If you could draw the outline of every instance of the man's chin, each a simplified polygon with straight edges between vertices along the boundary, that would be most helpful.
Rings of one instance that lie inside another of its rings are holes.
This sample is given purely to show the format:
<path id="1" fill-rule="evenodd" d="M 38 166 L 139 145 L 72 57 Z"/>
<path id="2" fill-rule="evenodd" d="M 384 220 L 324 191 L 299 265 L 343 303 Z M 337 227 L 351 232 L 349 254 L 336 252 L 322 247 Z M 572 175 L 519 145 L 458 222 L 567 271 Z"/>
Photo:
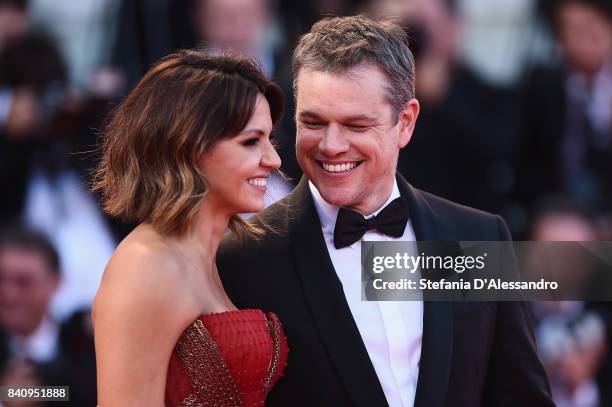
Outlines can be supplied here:
<path id="1" fill-rule="evenodd" d="M 352 203 L 351 195 L 345 192 L 332 189 L 333 188 L 320 188 L 322 189 L 317 188 L 323 199 L 330 204 L 335 206 L 342 207 L 350 206 L 353 202 Z"/>

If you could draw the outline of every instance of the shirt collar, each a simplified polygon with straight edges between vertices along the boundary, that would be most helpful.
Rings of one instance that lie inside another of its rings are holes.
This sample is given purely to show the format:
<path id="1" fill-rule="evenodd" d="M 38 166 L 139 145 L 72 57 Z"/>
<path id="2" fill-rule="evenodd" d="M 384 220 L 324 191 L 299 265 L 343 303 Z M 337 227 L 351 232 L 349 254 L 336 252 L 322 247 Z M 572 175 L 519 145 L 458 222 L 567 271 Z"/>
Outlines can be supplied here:
<path id="1" fill-rule="evenodd" d="M 12 350 L 18 355 L 23 357 L 27 357 L 38 363 L 43 363 L 48 362 L 54 358 L 58 352 L 59 327 L 56 322 L 52 320 L 49 316 L 45 316 L 35 331 L 30 336 L 23 336 L 17 335 L 12 338 L 11 343 Z"/>
<path id="2" fill-rule="evenodd" d="M 324 233 L 328 233 L 333 234 L 335 227 L 336 219 L 340 208 L 330 204 L 324 200 L 317 189 L 310 180 L 308 183 L 311 194 L 313 198 L 314 204 L 320 220 Z M 395 177 L 394 179 L 392 190 L 390 195 L 384 204 L 371 214 L 365 217 L 368 218 L 376 215 L 393 200 L 401 196 L 399 190 Z"/>

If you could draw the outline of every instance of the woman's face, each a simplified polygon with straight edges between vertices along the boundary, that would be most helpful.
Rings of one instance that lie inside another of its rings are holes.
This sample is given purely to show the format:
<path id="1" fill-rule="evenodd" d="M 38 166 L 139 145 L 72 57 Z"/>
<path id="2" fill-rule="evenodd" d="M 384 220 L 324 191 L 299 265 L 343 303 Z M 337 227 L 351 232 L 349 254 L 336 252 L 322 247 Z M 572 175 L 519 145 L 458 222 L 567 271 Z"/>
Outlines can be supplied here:
<path id="1" fill-rule="evenodd" d="M 242 132 L 235 137 L 217 142 L 208 154 L 203 157 L 199 164 L 201 169 L 206 176 L 208 189 L 207 200 L 216 207 L 230 214 L 253 212 L 258 212 L 264 209 L 264 195 L 270 172 L 279 168 L 281 161 L 270 140 L 270 134 L 273 128 L 269 105 L 266 99 L 262 94 L 258 94 L 253 113 Z"/>

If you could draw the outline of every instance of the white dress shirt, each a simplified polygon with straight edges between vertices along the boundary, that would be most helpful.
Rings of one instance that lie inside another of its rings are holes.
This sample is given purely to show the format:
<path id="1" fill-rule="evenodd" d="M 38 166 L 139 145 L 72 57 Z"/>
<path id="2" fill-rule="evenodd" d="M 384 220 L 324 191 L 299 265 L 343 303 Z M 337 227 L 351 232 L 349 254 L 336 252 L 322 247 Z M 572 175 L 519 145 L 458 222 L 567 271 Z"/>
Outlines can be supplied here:
<path id="1" fill-rule="evenodd" d="M 13 356 L 20 358 L 28 358 L 37 363 L 44 363 L 49 362 L 55 358 L 59 351 L 59 336 L 60 330 L 58 324 L 48 316 L 45 316 L 34 332 L 28 336 L 22 336 L 16 335 L 11 337 L 9 345 Z"/>
<path id="2" fill-rule="evenodd" d="M 62 275 L 62 282 L 52 301 L 51 314 L 58 321 L 66 320 L 77 309 L 90 307 L 101 280 L 104 269 L 116 246 L 114 239 L 98 207 L 92 194 L 88 191 L 86 183 L 72 170 L 64 170 L 55 177 L 51 177 L 41 169 L 36 169 L 29 178 L 23 215 L 26 223 L 34 228 L 42 230 L 50 239 L 60 254 Z"/>
<path id="3" fill-rule="evenodd" d="M 336 272 L 342 284 L 344 293 L 351 312 L 390 407 L 410 407 L 414 405 L 422 343 L 423 319 L 423 301 L 362 301 L 361 266 L 361 241 L 415 241 L 414 231 L 410 219 L 407 224 L 402 237 L 393 238 L 372 230 L 367 232 L 360 241 L 341 249 L 336 249 L 333 243 L 334 228 L 339 208 L 328 203 L 323 199 L 313 184 L 308 182 L 321 223 L 323 234 L 328 251 Z M 391 194 L 383 206 L 368 217 L 376 215 L 393 200 L 401 196 L 395 180 Z"/>

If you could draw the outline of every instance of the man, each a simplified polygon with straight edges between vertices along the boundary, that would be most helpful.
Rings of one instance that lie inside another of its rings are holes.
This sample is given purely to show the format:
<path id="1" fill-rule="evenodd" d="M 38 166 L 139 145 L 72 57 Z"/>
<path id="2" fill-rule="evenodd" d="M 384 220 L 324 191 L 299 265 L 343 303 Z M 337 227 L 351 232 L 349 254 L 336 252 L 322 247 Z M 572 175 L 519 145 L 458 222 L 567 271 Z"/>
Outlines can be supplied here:
<path id="1" fill-rule="evenodd" d="M 529 76 L 525 87 L 523 116 L 524 120 L 524 139 L 522 172 L 517 183 L 523 199 L 530 204 L 537 204 L 536 200 L 547 194 L 565 194 L 595 212 L 610 212 L 612 199 L 612 0 L 561 0 L 550 3 L 547 15 L 562 57 L 560 66 L 537 66 Z"/>
<path id="2" fill-rule="evenodd" d="M 552 406 L 544 371 L 537 357 L 527 308 L 524 303 L 378 302 L 361 301 L 360 260 L 361 237 L 348 238 L 341 227 L 357 214 L 381 219 L 389 214 L 410 213 L 398 222 L 402 229 L 392 237 L 375 230 L 366 230 L 361 240 L 508 240 L 510 236 L 501 218 L 457 205 L 410 187 L 395 171 L 399 150 L 409 142 L 420 107 L 414 96 L 414 66 L 404 31 L 396 25 L 359 16 L 321 20 L 298 43 L 293 59 L 295 81 L 297 136 L 297 157 L 305 175 L 290 196 L 263 212 L 257 219 L 272 231 L 257 239 L 249 239 L 243 244 L 227 240 L 219 250 L 218 263 L 224 287 L 238 308 L 256 307 L 279 313 L 291 349 L 286 373 L 267 398 L 270 406 L 413 406 L 424 407 L 451 406 Z"/>
<path id="3" fill-rule="evenodd" d="M 93 337 L 87 317 L 77 312 L 67 323 L 61 325 L 50 316 L 49 308 L 61 279 L 59 256 L 57 251 L 46 237 L 38 232 L 20 227 L 3 229 L 0 235 L 0 381 L 4 384 L 55 385 L 73 385 L 70 391 L 71 401 L 76 405 L 95 405 L 95 356 L 93 352 Z"/>
<path id="4" fill-rule="evenodd" d="M 59 352 L 59 326 L 49 314 L 49 306 L 60 282 L 59 258 L 55 249 L 47 239 L 41 234 L 23 229 L 11 229 L 0 236 L 0 332 L 6 333 L 10 339 L 9 344 L 9 352 L 12 357 L 27 358 L 37 363 L 43 364 L 55 360 Z"/>

